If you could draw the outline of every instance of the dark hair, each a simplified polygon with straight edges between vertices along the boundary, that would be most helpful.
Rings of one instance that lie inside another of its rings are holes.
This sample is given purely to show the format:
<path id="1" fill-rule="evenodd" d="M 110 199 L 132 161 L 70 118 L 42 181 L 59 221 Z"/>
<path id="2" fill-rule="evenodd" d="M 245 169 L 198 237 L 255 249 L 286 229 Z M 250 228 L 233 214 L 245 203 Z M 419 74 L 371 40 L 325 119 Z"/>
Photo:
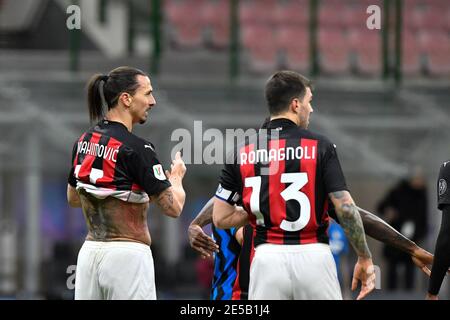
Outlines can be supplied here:
<path id="1" fill-rule="evenodd" d="M 87 87 L 88 104 L 90 120 L 94 121 L 103 117 L 103 106 L 101 88 L 100 83 L 103 82 L 102 90 L 103 92 L 103 97 L 107 106 L 108 110 L 117 106 L 118 100 L 121 93 L 126 92 L 132 95 L 134 94 L 139 86 L 136 78 L 138 75 L 147 76 L 143 71 L 132 67 L 122 66 L 110 71 L 108 75 L 96 74 L 89 80 Z"/>
<path id="2" fill-rule="evenodd" d="M 265 91 L 265 95 L 269 110 L 271 115 L 278 115 L 286 110 L 293 99 L 296 98 L 303 99 L 305 95 L 307 87 L 312 88 L 312 84 L 310 80 L 303 76 L 293 71 L 279 71 L 271 76 L 266 85 Z"/>

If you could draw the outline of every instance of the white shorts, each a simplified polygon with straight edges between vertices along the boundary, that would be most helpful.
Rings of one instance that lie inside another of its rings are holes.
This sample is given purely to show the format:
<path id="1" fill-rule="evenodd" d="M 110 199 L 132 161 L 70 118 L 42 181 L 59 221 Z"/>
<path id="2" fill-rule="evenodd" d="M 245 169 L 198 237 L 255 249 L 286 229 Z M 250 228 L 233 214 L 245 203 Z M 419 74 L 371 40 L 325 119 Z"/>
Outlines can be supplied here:
<path id="1" fill-rule="evenodd" d="M 141 300 L 156 300 L 156 294 L 153 259 L 150 247 L 144 244 L 134 242 L 116 241 L 109 242 L 91 241 L 85 241 L 78 255 L 75 284 L 75 300 L 112 300 L 118 299 L 122 300 L 126 299 Z"/>
<path id="2" fill-rule="evenodd" d="M 249 296 L 249 300 L 342 300 L 342 296 L 340 287 L 337 276 L 336 266 L 329 245 L 317 243 L 316 244 L 294 245 L 285 245 L 265 244 L 257 246 L 251 265 L 250 273 Z"/>

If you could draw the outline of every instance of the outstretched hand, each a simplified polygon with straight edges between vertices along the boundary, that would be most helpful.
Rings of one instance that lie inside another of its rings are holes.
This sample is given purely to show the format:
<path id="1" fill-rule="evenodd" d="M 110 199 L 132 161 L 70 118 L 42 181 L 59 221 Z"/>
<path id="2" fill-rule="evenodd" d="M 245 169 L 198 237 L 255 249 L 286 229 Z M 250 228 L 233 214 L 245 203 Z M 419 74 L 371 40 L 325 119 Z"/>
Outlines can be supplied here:
<path id="1" fill-rule="evenodd" d="M 423 272 L 428 276 L 431 274 L 430 267 L 433 263 L 433 259 L 434 257 L 432 254 L 425 250 L 419 247 L 415 250 L 411 256 L 411 258 L 414 264 Z"/>
<path id="2" fill-rule="evenodd" d="M 191 247 L 200 254 L 202 258 L 212 257 L 213 253 L 219 251 L 219 247 L 211 237 L 205 234 L 202 228 L 198 225 L 189 225 L 188 232 L 189 242 Z"/>
<path id="3" fill-rule="evenodd" d="M 412 262 L 423 272 L 428 276 L 432 275 L 431 274 L 431 268 L 433 263 L 434 257 L 431 253 L 427 251 L 420 247 L 417 247 L 411 255 Z M 446 273 L 450 274 L 450 268 Z"/>

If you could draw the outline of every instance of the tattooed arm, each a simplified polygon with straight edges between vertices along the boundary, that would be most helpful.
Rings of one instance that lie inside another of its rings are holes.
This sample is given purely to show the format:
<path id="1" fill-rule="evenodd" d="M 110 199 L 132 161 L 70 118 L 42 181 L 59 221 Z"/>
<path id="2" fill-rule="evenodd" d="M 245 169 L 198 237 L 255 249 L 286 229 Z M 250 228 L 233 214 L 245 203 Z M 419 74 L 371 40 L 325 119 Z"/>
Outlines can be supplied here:
<path id="1" fill-rule="evenodd" d="M 218 252 L 219 247 L 211 237 L 204 233 L 202 227 L 212 223 L 212 214 L 213 210 L 214 198 L 211 198 L 200 211 L 191 223 L 188 229 L 188 235 L 190 246 L 204 257 L 204 258 L 212 256 L 213 252 Z"/>
<path id="2" fill-rule="evenodd" d="M 158 206 L 162 210 L 164 214 L 175 218 L 179 217 L 182 211 L 185 201 L 186 196 L 183 187 L 182 182 L 186 169 L 185 165 L 178 151 L 175 158 L 172 162 L 171 171 L 166 171 L 166 175 L 172 186 L 166 189 L 159 194 L 151 197 L 151 201 L 155 201 Z"/>
<path id="3" fill-rule="evenodd" d="M 375 274 L 370 251 L 367 245 L 363 226 L 359 212 L 349 192 L 347 191 L 337 191 L 329 194 L 330 198 L 334 205 L 339 220 L 341 225 L 344 230 L 347 237 L 352 245 L 358 256 L 358 260 L 355 266 L 352 283 L 352 290 L 356 289 L 358 280 L 362 282 L 361 291 L 357 299 L 361 299 L 368 295 L 375 287 Z"/>
<path id="4" fill-rule="evenodd" d="M 359 257 L 366 258 L 371 258 L 371 254 L 366 241 L 363 224 L 357 208 L 349 192 L 347 191 L 340 191 L 336 192 L 330 193 L 330 197 L 335 207 L 336 213 L 343 228 L 351 244 Z"/>
<path id="5" fill-rule="evenodd" d="M 75 188 L 68 184 L 67 187 L 67 196 L 68 204 L 72 207 L 77 207 L 77 208 L 81 207 L 81 203 L 79 194 L 78 193 Z"/>

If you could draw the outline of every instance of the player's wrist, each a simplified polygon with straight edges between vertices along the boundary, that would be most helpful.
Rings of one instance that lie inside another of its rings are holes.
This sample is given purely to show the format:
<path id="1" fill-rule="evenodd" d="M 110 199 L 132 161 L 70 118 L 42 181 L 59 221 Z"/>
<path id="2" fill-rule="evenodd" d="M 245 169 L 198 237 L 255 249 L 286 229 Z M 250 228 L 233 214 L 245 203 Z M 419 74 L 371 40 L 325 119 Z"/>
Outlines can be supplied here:
<path id="1" fill-rule="evenodd" d="M 358 263 L 365 264 L 373 264 L 371 255 L 369 256 L 358 256 Z"/>
<path id="2" fill-rule="evenodd" d="M 408 250 L 412 257 L 419 257 L 425 253 L 426 253 L 426 251 L 420 247 L 418 246 L 413 242 L 410 249 L 409 247 Z"/>

